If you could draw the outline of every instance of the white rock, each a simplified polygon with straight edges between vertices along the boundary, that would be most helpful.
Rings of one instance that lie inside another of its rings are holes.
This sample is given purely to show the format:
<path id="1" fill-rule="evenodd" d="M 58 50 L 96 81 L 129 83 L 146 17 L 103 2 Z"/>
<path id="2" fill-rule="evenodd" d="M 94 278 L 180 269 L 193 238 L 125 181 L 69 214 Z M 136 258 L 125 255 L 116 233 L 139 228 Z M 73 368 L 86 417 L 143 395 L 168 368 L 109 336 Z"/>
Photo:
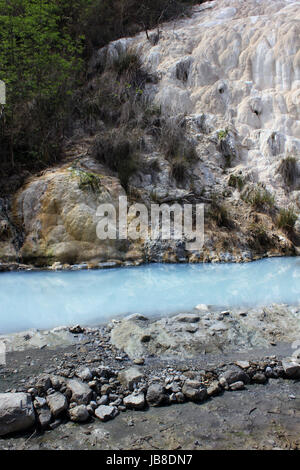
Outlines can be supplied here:
<path id="1" fill-rule="evenodd" d="M 102 405 L 95 409 L 95 416 L 101 420 L 102 421 L 109 421 L 107 420 L 112 419 L 118 414 L 118 410 L 115 407 L 111 406 Z"/>
<path id="2" fill-rule="evenodd" d="M 35 424 L 35 416 L 31 398 L 30 395 L 23 393 L 0 393 L 0 436 L 2 436 L 13 432 L 26 430 Z"/>
<path id="3" fill-rule="evenodd" d="M 68 406 L 68 403 L 66 398 L 63 394 L 59 392 L 54 392 L 56 393 L 47 396 L 46 400 L 49 407 L 54 417 L 55 417 L 59 416 L 62 412 L 66 410 Z"/>

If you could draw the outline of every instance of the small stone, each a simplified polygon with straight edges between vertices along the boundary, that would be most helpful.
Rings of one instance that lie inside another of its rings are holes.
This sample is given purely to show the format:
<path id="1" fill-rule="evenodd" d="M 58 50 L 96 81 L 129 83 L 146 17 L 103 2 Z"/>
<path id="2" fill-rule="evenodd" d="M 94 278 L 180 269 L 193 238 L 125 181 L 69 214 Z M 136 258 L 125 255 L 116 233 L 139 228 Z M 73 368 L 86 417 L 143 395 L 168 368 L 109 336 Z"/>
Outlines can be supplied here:
<path id="1" fill-rule="evenodd" d="M 174 395 L 176 395 L 176 399 L 178 403 L 184 403 L 185 401 L 185 397 L 183 393 L 182 392 L 178 392 Z"/>
<path id="2" fill-rule="evenodd" d="M 180 314 L 174 317 L 173 318 L 174 321 L 186 323 L 195 323 L 199 322 L 200 318 L 201 317 L 197 314 Z"/>
<path id="3" fill-rule="evenodd" d="M 34 405 L 35 409 L 37 409 L 41 408 L 47 404 L 45 403 L 47 403 L 45 398 L 40 397 L 36 397 L 34 401 Z"/>
<path id="4" fill-rule="evenodd" d="M 242 369 L 247 369 L 251 366 L 250 365 L 249 361 L 239 361 L 235 362 L 236 365 Z"/>
<path id="5" fill-rule="evenodd" d="M 93 376 L 90 369 L 88 367 L 84 367 L 86 368 L 80 369 L 80 370 L 76 372 L 77 377 L 78 377 L 83 381 L 88 381 L 92 380 Z"/>
<path id="6" fill-rule="evenodd" d="M 39 393 L 43 393 L 48 392 L 46 391 L 52 387 L 52 385 L 51 380 L 49 375 L 44 374 L 40 376 L 39 376 L 37 381 L 35 385 L 35 387 Z"/>
<path id="7" fill-rule="evenodd" d="M 291 360 L 286 360 L 282 361 L 282 364 L 284 372 L 287 377 L 292 379 L 296 379 L 300 378 L 300 364 Z"/>
<path id="8" fill-rule="evenodd" d="M 209 386 L 207 389 L 207 395 L 210 396 L 214 396 L 219 394 L 221 390 L 221 389 L 220 385 L 218 381 L 213 381 Z"/>
<path id="9" fill-rule="evenodd" d="M 107 405 L 109 401 L 108 395 L 104 395 L 102 396 L 97 400 L 97 404 L 100 406 L 101 405 Z"/>
<path id="10" fill-rule="evenodd" d="M 264 373 L 258 372 L 253 375 L 252 380 L 254 383 L 261 384 L 265 384 L 267 381 L 267 379 Z"/>
<path id="11" fill-rule="evenodd" d="M 120 383 L 121 383 L 123 387 L 128 389 L 131 391 L 133 391 L 136 385 L 144 378 L 144 374 L 141 371 L 141 370 L 136 367 L 133 367 L 119 373 L 118 375 L 118 379 Z"/>
<path id="12" fill-rule="evenodd" d="M 149 405 L 154 406 L 160 406 L 165 403 L 167 402 L 167 396 L 165 392 L 165 388 L 162 385 L 158 384 L 151 384 L 148 389 L 147 392 L 146 399 Z"/>
<path id="13" fill-rule="evenodd" d="M 151 338 L 151 335 L 147 334 L 145 334 L 141 336 L 140 339 L 141 342 L 144 343 L 150 342 Z"/>
<path id="14" fill-rule="evenodd" d="M 56 417 L 59 415 L 68 408 L 68 403 L 66 398 L 63 394 L 59 392 L 55 392 L 55 393 L 48 396 L 47 397 L 47 403 L 50 409 L 53 416 Z"/>
<path id="15" fill-rule="evenodd" d="M 80 405 L 81 404 L 87 405 L 90 401 L 92 397 L 92 391 L 88 385 L 78 379 L 70 379 L 67 383 L 67 387 L 71 392 L 71 397 L 72 401 L 73 401 Z"/>
<path id="16" fill-rule="evenodd" d="M 111 406 L 102 405 L 95 409 L 95 416 L 99 419 L 104 422 L 114 418 L 118 413 L 118 411 L 115 407 Z"/>
<path id="17" fill-rule="evenodd" d="M 13 432 L 26 430 L 26 429 L 31 427 L 35 422 L 35 415 L 30 394 L 24 393 L 0 393 L 0 436 L 2 436 Z"/>
<path id="18" fill-rule="evenodd" d="M 144 409 L 145 405 L 145 397 L 143 393 L 138 393 L 140 394 L 132 394 L 124 398 L 123 402 L 126 407 L 131 409 L 140 410 Z"/>
<path id="19" fill-rule="evenodd" d="M 197 402 L 201 402 L 205 400 L 207 396 L 207 392 L 206 388 L 202 387 L 203 388 L 193 388 L 186 384 L 183 385 L 182 391 L 186 398 L 192 401 Z"/>
<path id="20" fill-rule="evenodd" d="M 78 324 L 77 325 L 70 327 L 69 330 L 71 333 L 76 334 L 84 333 L 85 330 Z"/>
<path id="21" fill-rule="evenodd" d="M 244 383 L 245 382 L 240 381 L 236 381 L 238 382 L 235 382 L 231 384 L 230 385 L 230 390 L 234 391 L 243 390 L 245 388 Z"/>
<path id="22" fill-rule="evenodd" d="M 246 384 L 250 383 L 250 376 L 243 371 L 239 370 L 227 370 L 222 376 L 230 386 L 233 383 L 241 381 Z"/>
<path id="23" fill-rule="evenodd" d="M 144 365 L 145 361 L 144 358 L 137 358 L 133 360 L 134 364 L 139 365 Z"/>
<path id="24" fill-rule="evenodd" d="M 37 409 L 38 421 L 40 425 L 43 430 L 48 428 L 49 424 L 51 423 L 52 415 L 50 410 L 48 406 L 46 404 L 41 408 Z"/>
<path id="25" fill-rule="evenodd" d="M 89 418 L 90 415 L 88 409 L 85 405 L 78 405 L 80 406 L 75 406 L 75 407 L 69 410 L 69 414 L 71 421 L 76 422 L 86 422 Z"/>

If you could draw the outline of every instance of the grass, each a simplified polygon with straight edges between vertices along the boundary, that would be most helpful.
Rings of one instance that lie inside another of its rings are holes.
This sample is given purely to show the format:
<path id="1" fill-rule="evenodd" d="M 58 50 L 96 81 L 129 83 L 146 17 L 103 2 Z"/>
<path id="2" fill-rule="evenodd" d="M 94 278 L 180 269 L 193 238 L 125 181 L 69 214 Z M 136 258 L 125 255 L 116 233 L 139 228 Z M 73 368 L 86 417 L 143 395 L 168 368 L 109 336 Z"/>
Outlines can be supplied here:
<path id="1" fill-rule="evenodd" d="M 172 174 L 178 183 L 182 183 L 188 176 L 188 170 L 190 165 L 198 159 L 198 158 L 194 142 L 190 140 L 186 137 L 185 126 L 185 120 L 181 118 L 171 119 L 166 120 L 162 123 L 160 136 L 161 148 L 167 160 L 170 162 Z"/>
<path id="2" fill-rule="evenodd" d="M 270 244 L 270 239 L 267 232 L 266 228 L 260 223 L 252 223 L 249 227 L 250 236 L 251 236 L 250 246 L 257 250 L 261 249 L 266 248 L 271 245 Z"/>
<path id="3" fill-rule="evenodd" d="M 254 189 L 253 189 L 249 192 L 243 195 L 242 198 L 245 202 L 251 204 L 254 209 L 259 210 L 270 209 L 274 207 L 275 203 L 275 198 L 269 191 L 262 187 L 258 187 Z"/>
<path id="4" fill-rule="evenodd" d="M 222 129 L 224 130 L 220 130 L 217 135 L 218 136 L 218 140 L 220 141 L 226 139 L 227 136 L 229 132 L 228 129 Z"/>
<path id="5" fill-rule="evenodd" d="M 240 191 L 243 189 L 245 182 L 243 177 L 239 175 L 233 174 L 231 174 L 229 180 L 228 185 Z"/>
<path id="6" fill-rule="evenodd" d="M 280 209 L 279 214 L 277 218 L 277 227 L 288 233 L 294 232 L 293 231 L 294 227 L 298 217 L 297 216 L 292 206 L 288 208 L 284 208 Z"/>
<path id="7" fill-rule="evenodd" d="M 219 227 L 233 228 L 232 227 L 234 222 L 230 219 L 228 211 L 226 207 L 221 203 L 216 195 L 213 195 L 209 210 L 209 217 L 214 220 Z"/>
<path id="8" fill-rule="evenodd" d="M 73 168 L 72 170 L 72 174 L 77 177 L 79 178 L 79 188 L 82 190 L 90 190 L 96 193 L 100 193 L 101 191 L 101 181 L 99 176 L 94 174 L 77 168 Z"/>

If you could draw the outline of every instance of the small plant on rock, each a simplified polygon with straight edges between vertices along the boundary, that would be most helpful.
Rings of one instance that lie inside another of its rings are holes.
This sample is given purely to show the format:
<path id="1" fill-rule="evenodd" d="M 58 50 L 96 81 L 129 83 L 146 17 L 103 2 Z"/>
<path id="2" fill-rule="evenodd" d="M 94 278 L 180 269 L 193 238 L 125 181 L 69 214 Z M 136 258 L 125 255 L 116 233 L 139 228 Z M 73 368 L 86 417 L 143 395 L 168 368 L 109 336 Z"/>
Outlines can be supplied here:
<path id="1" fill-rule="evenodd" d="M 228 185 L 232 187 L 241 191 L 245 183 L 244 178 L 241 176 L 240 175 L 232 174 L 229 179 Z"/>
<path id="2" fill-rule="evenodd" d="M 254 209 L 258 210 L 262 210 L 267 208 L 270 209 L 274 207 L 275 203 L 275 198 L 269 191 L 262 187 L 258 187 L 256 188 L 251 190 L 246 193 L 242 196 L 242 199 L 246 202 L 251 204 Z"/>
<path id="3" fill-rule="evenodd" d="M 293 231 L 294 227 L 297 220 L 297 216 L 292 206 L 288 208 L 284 208 L 280 209 L 279 214 L 277 218 L 277 227 L 288 233 L 294 232 Z"/>

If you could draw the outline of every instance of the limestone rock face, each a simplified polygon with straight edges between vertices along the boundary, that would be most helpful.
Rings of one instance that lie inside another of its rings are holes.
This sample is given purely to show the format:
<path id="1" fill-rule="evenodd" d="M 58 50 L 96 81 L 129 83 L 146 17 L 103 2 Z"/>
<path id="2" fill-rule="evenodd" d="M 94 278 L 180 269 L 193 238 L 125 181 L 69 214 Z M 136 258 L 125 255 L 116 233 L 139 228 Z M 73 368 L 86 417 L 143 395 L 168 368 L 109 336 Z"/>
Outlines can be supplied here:
<path id="1" fill-rule="evenodd" d="M 213 155 L 209 148 L 214 133 L 222 128 L 230 130 L 235 141 L 236 151 L 235 166 L 239 165 L 249 171 L 253 180 L 262 182 L 274 190 L 279 200 L 287 200 L 281 189 L 281 178 L 275 171 L 281 158 L 287 155 L 294 155 L 299 161 L 300 151 L 300 94 L 299 90 L 300 70 L 300 3 L 292 0 L 251 0 L 244 2 L 237 0 L 219 0 L 206 3 L 194 8 L 194 13 L 191 18 L 164 25 L 159 42 L 154 47 L 140 34 L 134 41 L 128 40 L 138 51 L 149 70 L 158 74 L 160 79 L 155 89 L 155 100 L 167 114 L 187 114 L 193 134 L 202 146 L 201 152 L 206 160 L 198 169 L 202 175 L 212 170 L 210 165 L 217 157 L 217 152 Z M 199 134 L 203 132 L 211 137 L 205 143 Z M 212 174 L 212 182 L 219 179 L 217 174 Z M 296 197 L 300 188 L 298 180 L 298 189 L 292 197 Z"/>
<path id="2" fill-rule="evenodd" d="M 125 194 L 117 178 L 101 177 L 96 170 L 94 172 L 81 170 L 76 170 L 68 166 L 55 171 L 46 172 L 44 176 L 32 180 L 16 196 L 14 206 L 14 217 L 16 224 L 24 226 L 25 236 L 24 244 L 21 249 L 21 255 L 25 261 L 45 265 L 50 265 L 55 261 L 65 264 L 75 264 L 84 261 L 93 265 L 111 258 L 123 259 L 128 246 L 118 240 L 100 240 L 97 235 L 97 223 L 101 220 L 97 216 L 97 209 L 100 203 L 117 203 L 119 197 Z M 97 189 L 93 185 L 93 181 L 97 181 Z"/>

